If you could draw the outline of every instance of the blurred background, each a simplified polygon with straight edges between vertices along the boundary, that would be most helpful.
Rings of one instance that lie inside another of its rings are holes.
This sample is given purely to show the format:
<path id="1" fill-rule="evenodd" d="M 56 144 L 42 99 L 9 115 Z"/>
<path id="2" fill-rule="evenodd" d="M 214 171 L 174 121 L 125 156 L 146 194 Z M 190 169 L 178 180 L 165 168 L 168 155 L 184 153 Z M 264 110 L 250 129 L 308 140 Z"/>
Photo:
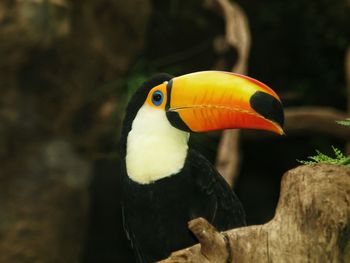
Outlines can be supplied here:
<path id="1" fill-rule="evenodd" d="M 242 132 L 239 137 L 239 147 L 231 154 L 239 154 L 239 160 L 235 166 L 234 188 L 245 206 L 249 224 L 262 224 L 271 219 L 278 200 L 280 180 L 284 172 L 298 165 L 297 159 L 305 159 L 317 149 L 332 155 L 331 144 L 346 152 L 346 140 L 350 138 L 349 131 L 335 124 L 335 120 L 345 118 L 350 103 L 346 80 L 350 78 L 350 59 L 349 45 L 350 33 L 350 2 L 346 0 L 283 1 L 269 0 L 251 0 L 231 2 L 227 0 L 167 0 L 91 0 L 87 1 L 57 0 L 2 0 L 0 7 L 0 263 L 33 262 L 74 262 L 91 263 L 134 262 L 122 229 L 118 174 L 118 141 L 124 109 L 131 94 L 145 80 L 159 71 L 177 75 L 203 70 L 216 69 L 231 71 L 236 69 L 262 81 L 279 93 L 286 109 L 286 136 L 280 137 L 260 132 Z M 215 164 L 220 148 L 221 132 L 193 135 L 190 143 Z"/>

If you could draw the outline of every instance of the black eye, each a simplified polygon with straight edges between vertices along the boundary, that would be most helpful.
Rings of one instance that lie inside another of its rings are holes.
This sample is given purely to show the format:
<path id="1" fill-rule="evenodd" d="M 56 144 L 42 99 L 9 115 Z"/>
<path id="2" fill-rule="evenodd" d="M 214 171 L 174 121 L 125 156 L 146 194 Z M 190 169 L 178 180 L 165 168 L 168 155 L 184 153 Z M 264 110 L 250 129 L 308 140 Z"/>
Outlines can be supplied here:
<path id="1" fill-rule="evenodd" d="M 164 97 L 162 92 L 158 90 L 154 92 L 152 96 L 152 100 L 153 104 L 157 106 L 161 105 L 163 101 L 163 97 Z"/>

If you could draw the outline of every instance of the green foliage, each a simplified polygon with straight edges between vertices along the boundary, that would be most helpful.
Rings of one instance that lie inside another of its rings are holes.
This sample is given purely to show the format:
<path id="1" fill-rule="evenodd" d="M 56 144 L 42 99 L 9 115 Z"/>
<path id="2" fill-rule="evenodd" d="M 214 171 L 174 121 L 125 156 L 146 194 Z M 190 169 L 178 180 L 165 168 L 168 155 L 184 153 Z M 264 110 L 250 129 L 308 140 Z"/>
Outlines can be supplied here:
<path id="1" fill-rule="evenodd" d="M 346 126 L 350 126 L 350 118 L 346 118 L 348 119 L 337 121 L 336 121 L 338 124 Z"/>
<path id="2" fill-rule="evenodd" d="M 335 157 L 332 157 L 323 153 L 318 150 L 316 150 L 316 155 L 307 157 L 310 160 L 296 160 L 300 163 L 305 164 L 309 164 L 324 163 L 342 165 L 346 165 L 350 166 L 350 156 L 346 156 L 337 148 L 333 146 L 332 147 Z M 350 118 L 346 118 L 348 119 L 337 121 L 336 121 L 338 124 L 350 127 Z"/>
<path id="3" fill-rule="evenodd" d="M 299 162 L 303 164 L 308 164 L 325 163 L 329 164 L 346 165 L 350 165 L 350 156 L 346 156 L 337 148 L 333 146 L 332 147 L 335 156 L 333 157 L 330 156 L 323 153 L 318 150 L 316 150 L 316 155 L 307 157 L 310 160 L 296 160 Z"/>

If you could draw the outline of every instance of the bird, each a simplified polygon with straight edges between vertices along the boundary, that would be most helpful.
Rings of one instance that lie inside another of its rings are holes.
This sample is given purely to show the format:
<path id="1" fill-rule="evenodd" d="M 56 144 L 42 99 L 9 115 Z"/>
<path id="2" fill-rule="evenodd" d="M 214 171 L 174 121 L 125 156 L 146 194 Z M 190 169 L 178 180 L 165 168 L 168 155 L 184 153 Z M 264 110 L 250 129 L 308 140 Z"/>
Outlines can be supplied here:
<path id="1" fill-rule="evenodd" d="M 283 108 L 280 98 L 272 89 L 257 80 L 246 76 L 224 71 L 200 71 L 176 77 L 165 73 L 156 74 L 139 87 L 129 101 L 124 117 L 120 139 L 122 210 L 124 228 L 135 254 L 136 262 L 142 263 L 155 262 L 169 256 L 172 252 L 197 243 L 193 234 L 188 230 L 187 223 L 194 218 L 203 217 L 220 231 L 246 226 L 245 212 L 239 199 L 225 180 L 206 158 L 188 145 L 190 133 L 204 132 L 227 129 L 257 129 L 270 131 L 282 135 L 284 118 Z"/>

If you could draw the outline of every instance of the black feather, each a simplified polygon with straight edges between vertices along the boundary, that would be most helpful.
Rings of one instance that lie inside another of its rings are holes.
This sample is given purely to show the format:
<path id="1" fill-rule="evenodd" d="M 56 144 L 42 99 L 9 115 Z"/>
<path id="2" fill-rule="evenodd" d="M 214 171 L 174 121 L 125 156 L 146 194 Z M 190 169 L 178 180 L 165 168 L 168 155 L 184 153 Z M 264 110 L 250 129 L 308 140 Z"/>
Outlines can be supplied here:
<path id="1" fill-rule="evenodd" d="M 123 206 L 124 227 L 134 249 L 137 261 L 141 263 L 150 263 L 168 257 L 172 252 L 197 243 L 195 237 L 187 228 L 188 221 L 198 217 L 204 217 L 217 228 L 221 231 L 245 225 L 245 213 L 239 200 L 226 182 L 211 163 L 198 153 L 192 150 L 188 151 L 183 169 L 178 173 L 149 184 L 141 185 L 131 180 L 127 174 L 125 161 L 127 136 L 131 128 L 132 122 L 145 100 L 150 89 L 172 78 L 170 75 L 162 74 L 153 78 L 142 86 L 131 99 L 126 112 L 121 138 L 121 158 L 122 208 Z M 155 160 L 153 165 L 163 165 Z"/>

